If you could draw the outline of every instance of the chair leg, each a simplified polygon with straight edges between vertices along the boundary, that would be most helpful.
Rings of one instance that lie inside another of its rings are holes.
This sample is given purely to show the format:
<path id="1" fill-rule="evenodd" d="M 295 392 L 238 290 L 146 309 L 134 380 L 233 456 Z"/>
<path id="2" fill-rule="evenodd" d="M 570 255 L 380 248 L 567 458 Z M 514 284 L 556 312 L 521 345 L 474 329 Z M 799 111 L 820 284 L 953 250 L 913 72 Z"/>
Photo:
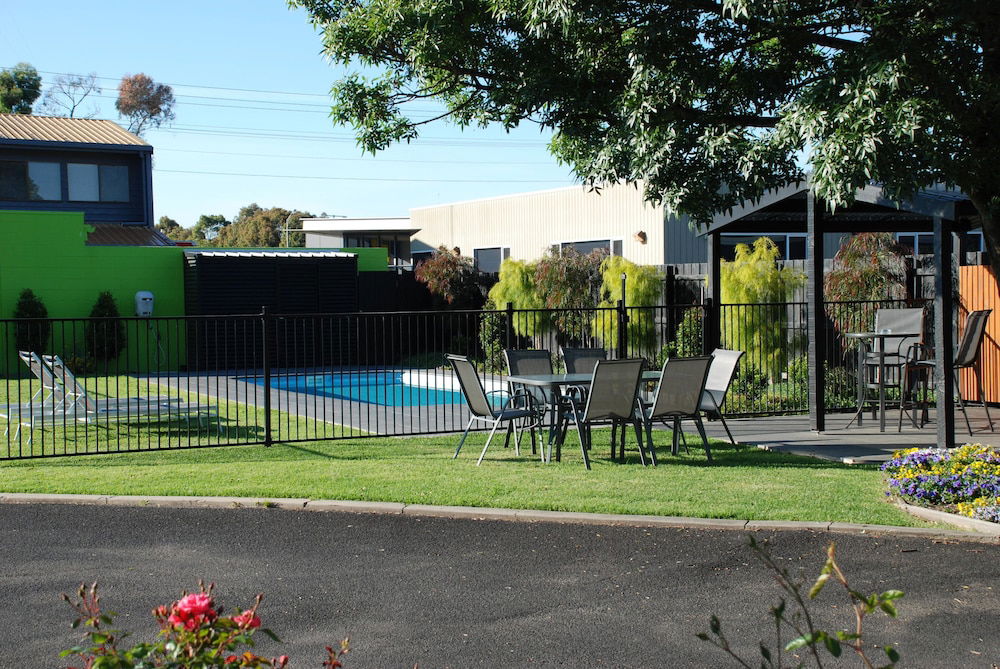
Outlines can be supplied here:
<path id="1" fill-rule="evenodd" d="M 582 456 L 587 470 L 591 469 L 590 461 L 587 448 L 588 444 L 585 443 L 585 431 L 578 417 L 574 411 L 574 421 L 577 427 L 578 437 L 580 443 Z M 588 431 L 586 438 L 589 442 L 590 435 Z"/>
<path id="2" fill-rule="evenodd" d="M 642 415 L 646 433 L 646 445 L 651 457 L 654 467 L 657 463 L 652 432 L 652 420 L 644 415 Z"/>
<path id="3" fill-rule="evenodd" d="M 961 390 L 956 382 L 955 387 L 956 395 L 961 412 L 962 411 L 964 419 L 966 423 L 969 434 L 972 436 L 973 432 L 970 421 L 969 422 L 968 412 L 961 394 Z"/>
<path id="4" fill-rule="evenodd" d="M 642 434 L 642 429 L 639 421 L 637 418 L 633 418 L 633 425 L 635 430 L 641 462 L 643 466 L 647 466 Z M 624 433 L 625 427 L 623 423 L 623 431 Z M 654 467 L 656 462 L 653 460 Z"/>
<path id="5" fill-rule="evenodd" d="M 619 461 L 624 464 L 626 457 L 625 453 L 626 439 L 626 426 L 624 421 L 616 421 L 616 423 L 620 424 L 619 447 Z"/>
<path id="6" fill-rule="evenodd" d="M 703 443 L 708 462 L 712 463 L 712 458 L 708 439 L 701 416 L 695 413 L 694 419 Z"/>
<path id="7" fill-rule="evenodd" d="M 453 456 L 453 460 L 457 458 L 462 447 L 475 420 L 474 418 L 470 418 L 465 430 L 459 442 L 455 452 Z"/>
<path id="8" fill-rule="evenodd" d="M 505 432 L 504 447 L 505 449 L 509 447 L 510 439 L 512 434 L 515 430 L 514 421 L 509 421 Z"/>
<path id="9" fill-rule="evenodd" d="M 681 434 L 680 429 L 680 421 L 677 417 L 673 418 L 671 454 L 675 456 L 679 455 L 679 435 Z"/>
<path id="10" fill-rule="evenodd" d="M 989 413 L 988 406 L 985 396 L 982 380 L 981 367 L 979 362 L 975 367 L 975 373 L 978 387 L 979 397 L 986 414 L 988 425 L 991 432 L 994 432 L 993 422 Z"/>
<path id="11" fill-rule="evenodd" d="M 483 449 L 477 461 L 477 466 L 480 465 L 491 442 L 500 424 L 500 421 L 495 421 L 493 426 L 487 439 Z"/>

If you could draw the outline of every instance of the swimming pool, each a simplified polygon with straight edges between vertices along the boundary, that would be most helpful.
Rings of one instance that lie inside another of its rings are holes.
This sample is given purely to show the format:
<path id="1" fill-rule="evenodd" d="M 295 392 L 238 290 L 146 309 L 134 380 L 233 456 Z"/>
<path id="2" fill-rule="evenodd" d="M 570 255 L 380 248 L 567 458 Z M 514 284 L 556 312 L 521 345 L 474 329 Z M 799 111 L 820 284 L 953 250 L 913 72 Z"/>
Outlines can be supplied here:
<path id="1" fill-rule="evenodd" d="M 342 399 L 383 406 L 398 407 L 452 404 L 464 404 L 464 399 L 460 391 L 432 387 L 430 383 L 414 385 L 404 382 L 404 372 L 341 372 L 321 375 L 285 375 L 273 377 L 270 382 L 272 388 Z M 263 379 L 259 377 L 251 380 L 258 385 L 264 385 Z"/>

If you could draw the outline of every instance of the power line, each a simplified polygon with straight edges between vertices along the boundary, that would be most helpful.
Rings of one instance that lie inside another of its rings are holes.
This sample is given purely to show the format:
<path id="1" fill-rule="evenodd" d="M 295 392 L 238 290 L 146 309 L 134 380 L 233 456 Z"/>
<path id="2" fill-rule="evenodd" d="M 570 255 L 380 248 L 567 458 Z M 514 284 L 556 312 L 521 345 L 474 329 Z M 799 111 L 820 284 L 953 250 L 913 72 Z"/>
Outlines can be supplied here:
<path id="1" fill-rule="evenodd" d="M 309 93 L 286 91 L 280 91 L 257 89 L 247 89 L 205 85 L 187 84 L 167 83 L 170 87 L 198 88 L 210 90 L 222 90 L 240 92 L 299 96 L 328 98 L 328 94 Z M 40 74 L 44 74 L 58 76 L 81 76 L 73 73 L 45 71 L 39 71 Z M 120 81 L 121 77 L 117 77 L 96 76 L 97 79 L 111 81 Z"/>
<path id="2" fill-rule="evenodd" d="M 555 180 L 536 180 L 484 179 L 480 180 L 464 179 L 430 179 L 408 178 L 376 178 L 354 177 L 333 177 L 314 175 L 288 175 L 241 173 L 201 171 L 154 169 L 157 173 L 169 173 L 224 176 L 294 179 L 301 179 L 335 181 L 351 181 L 409 183 L 531 183 L 535 184 L 548 183 L 565 183 L 565 181 Z"/>
<path id="3" fill-rule="evenodd" d="M 360 162 L 370 162 L 375 160 L 375 164 L 386 163 L 429 164 L 440 164 L 497 165 L 519 165 L 550 166 L 549 163 L 534 161 L 483 161 L 479 160 L 471 161 L 449 160 L 417 160 L 378 158 L 362 158 L 315 156 L 287 154 L 252 153 L 163 148 L 156 150 L 158 154 L 165 152 L 173 152 L 218 155 L 271 158 L 284 159 Z"/>

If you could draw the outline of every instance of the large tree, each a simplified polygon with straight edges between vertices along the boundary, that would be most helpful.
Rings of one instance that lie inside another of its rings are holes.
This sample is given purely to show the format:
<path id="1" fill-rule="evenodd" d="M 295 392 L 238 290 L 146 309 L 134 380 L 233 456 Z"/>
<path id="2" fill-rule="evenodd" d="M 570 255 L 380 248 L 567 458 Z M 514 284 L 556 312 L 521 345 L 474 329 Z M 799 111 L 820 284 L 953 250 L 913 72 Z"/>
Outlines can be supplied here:
<path id="1" fill-rule="evenodd" d="M 164 123 L 170 123 L 175 117 L 173 110 L 175 100 L 172 89 L 169 85 L 156 83 L 153 79 L 142 73 L 124 76 L 119 84 L 115 106 L 120 116 L 128 120 L 128 130 L 140 136 L 149 127 L 158 127 Z"/>
<path id="2" fill-rule="evenodd" d="M 878 180 L 898 199 L 936 182 L 958 187 L 968 194 L 980 216 L 996 274 L 1000 277 L 1000 134 L 994 129 L 1000 109 L 1000 4 L 995 0 L 444 0 L 290 0 L 307 10 L 323 36 L 327 55 L 337 62 L 367 68 L 374 76 L 349 75 L 335 85 L 334 119 L 354 124 L 362 147 L 374 151 L 417 137 L 419 124 L 407 117 L 407 103 L 431 98 L 444 104 L 443 115 L 462 125 L 497 123 L 510 127 L 529 120 L 556 131 L 550 150 L 587 182 L 644 181 L 647 197 L 704 223 L 712 214 L 811 173 L 814 191 L 834 206 L 850 202 L 857 187 Z"/>
<path id="3" fill-rule="evenodd" d="M 12 68 L 0 71 L 0 112 L 7 113 L 30 114 L 32 110 L 32 106 L 39 96 L 41 91 L 41 78 L 36 69 L 28 63 L 21 62 Z"/>
<path id="4" fill-rule="evenodd" d="M 279 207 L 265 209 L 254 203 L 242 208 L 232 223 L 221 227 L 213 242 L 215 246 L 240 248 L 255 247 L 277 247 L 285 245 L 285 228 L 301 229 L 301 218 L 312 217 L 308 212 L 292 211 Z M 292 232 L 288 234 L 289 246 L 298 247 L 304 246 L 304 235 L 300 232 Z"/>

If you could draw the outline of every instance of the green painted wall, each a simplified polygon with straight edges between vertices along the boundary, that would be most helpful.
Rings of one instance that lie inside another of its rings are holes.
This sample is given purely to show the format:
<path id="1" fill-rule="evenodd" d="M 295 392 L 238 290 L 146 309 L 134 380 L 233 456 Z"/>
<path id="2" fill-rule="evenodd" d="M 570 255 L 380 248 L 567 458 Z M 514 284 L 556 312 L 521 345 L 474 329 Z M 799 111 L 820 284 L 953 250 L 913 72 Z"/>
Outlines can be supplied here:
<path id="1" fill-rule="evenodd" d="M 374 248 L 349 248 L 333 249 L 339 251 L 353 253 L 357 255 L 358 259 L 358 272 L 388 271 L 388 249 L 381 247 Z M 330 249 L 315 249 L 318 250 L 332 250 Z"/>
<path id="2" fill-rule="evenodd" d="M 87 317 L 100 292 L 109 290 L 115 298 L 124 317 L 134 314 L 134 294 L 143 289 L 155 294 L 155 316 L 179 316 L 184 314 L 183 247 L 85 246 L 85 240 L 91 227 L 85 224 L 81 213 L 0 211 L 0 317 L 11 318 L 18 295 L 27 287 L 42 299 L 52 318 Z"/>

